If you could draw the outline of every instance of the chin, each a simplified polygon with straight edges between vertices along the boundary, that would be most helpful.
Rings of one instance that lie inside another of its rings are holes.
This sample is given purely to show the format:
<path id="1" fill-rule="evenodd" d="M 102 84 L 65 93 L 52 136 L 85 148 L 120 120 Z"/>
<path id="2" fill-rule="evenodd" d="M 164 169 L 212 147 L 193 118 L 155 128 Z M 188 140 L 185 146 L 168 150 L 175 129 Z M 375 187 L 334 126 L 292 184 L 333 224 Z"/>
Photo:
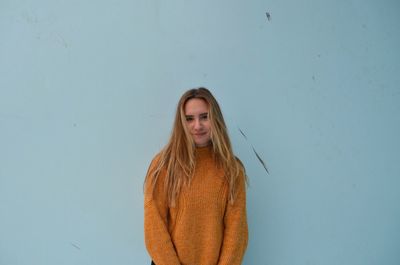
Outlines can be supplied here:
<path id="1" fill-rule="evenodd" d="M 206 141 L 198 142 L 195 142 L 195 144 L 197 147 L 201 147 L 208 146 L 210 144 L 210 140 Z"/>

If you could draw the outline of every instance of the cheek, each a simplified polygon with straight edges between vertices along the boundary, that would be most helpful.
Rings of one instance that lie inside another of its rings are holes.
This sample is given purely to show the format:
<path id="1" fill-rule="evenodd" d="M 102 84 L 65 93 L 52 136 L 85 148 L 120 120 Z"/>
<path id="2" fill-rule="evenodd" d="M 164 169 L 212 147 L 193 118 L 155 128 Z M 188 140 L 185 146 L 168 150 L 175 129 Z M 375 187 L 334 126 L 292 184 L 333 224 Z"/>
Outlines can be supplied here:
<path id="1" fill-rule="evenodd" d="M 187 127 L 188 131 L 191 131 L 193 126 L 192 127 L 191 123 L 186 123 L 186 129 Z"/>
<path id="2" fill-rule="evenodd" d="M 210 132 L 211 130 L 211 123 L 209 122 L 207 122 L 205 128 L 206 126 L 207 131 Z"/>

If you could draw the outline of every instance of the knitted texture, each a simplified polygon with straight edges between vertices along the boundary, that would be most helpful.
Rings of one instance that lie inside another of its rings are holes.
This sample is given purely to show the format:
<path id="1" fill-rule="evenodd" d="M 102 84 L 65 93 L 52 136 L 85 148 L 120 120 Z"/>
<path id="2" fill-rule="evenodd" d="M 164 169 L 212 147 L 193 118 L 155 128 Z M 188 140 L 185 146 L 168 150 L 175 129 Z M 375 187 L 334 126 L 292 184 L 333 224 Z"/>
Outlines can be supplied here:
<path id="1" fill-rule="evenodd" d="M 161 172 L 152 194 L 151 189 L 151 183 L 146 183 L 144 203 L 144 227 L 146 247 L 155 264 L 160 265 L 237 265 L 241 264 L 248 243 L 248 233 L 246 213 L 245 179 L 243 175 L 239 176 L 237 185 L 238 189 L 234 204 L 230 203 L 228 197 L 228 185 L 222 169 L 217 166 L 213 158 L 212 149 L 208 147 L 196 148 L 196 163 L 194 176 L 189 186 L 183 187 L 174 207 L 169 207 L 166 194 L 164 188 L 165 170 Z M 147 174 L 151 173 L 159 156 L 155 156 L 151 164 Z"/>

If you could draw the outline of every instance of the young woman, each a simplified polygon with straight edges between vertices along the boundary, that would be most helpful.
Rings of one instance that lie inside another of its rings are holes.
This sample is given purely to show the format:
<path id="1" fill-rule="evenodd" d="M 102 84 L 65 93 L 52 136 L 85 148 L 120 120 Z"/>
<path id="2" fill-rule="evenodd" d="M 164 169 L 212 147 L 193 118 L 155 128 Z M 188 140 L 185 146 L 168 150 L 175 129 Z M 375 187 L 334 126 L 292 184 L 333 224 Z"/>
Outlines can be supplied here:
<path id="1" fill-rule="evenodd" d="M 248 233 L 246 213 L 246 196 L 245 187 L 246 177 L 244 168 L 240 161 L 234 156 L 224 120 L 219 105 L 207 88 L 190 89 L 183 94 L 178 104 L 172 134 L 168 143 L 152 161 L 148 170 L 144 186 L 144 227 L 146 247 L 155 265 L 232 265 L 241 264 L 248 242 Z"/>

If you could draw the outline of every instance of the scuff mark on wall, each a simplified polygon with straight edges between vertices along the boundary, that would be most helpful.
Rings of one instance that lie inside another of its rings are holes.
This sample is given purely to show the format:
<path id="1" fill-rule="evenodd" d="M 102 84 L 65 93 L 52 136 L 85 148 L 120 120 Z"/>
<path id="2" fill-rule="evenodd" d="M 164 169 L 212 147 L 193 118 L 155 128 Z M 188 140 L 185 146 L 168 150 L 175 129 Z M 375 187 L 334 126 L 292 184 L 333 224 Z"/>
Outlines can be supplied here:
<path id="1" fill-rule="evenodd" d="M 266 16 L 268 21 L 271 21 L 271 16 L 269 12 L 266 12 Z"/>
<path id="2" fill-rule="evenodd" d="M 256 151 L 254 147 L 252 146 L 253 151 L 258 159 L 259 161 L 262 165 L 267 173 L 269 174 L 268 168 L 267 167 L 265 163 L 258 153 Z"/>
<path id="3" fill-rule="evenodd" d="M 57 33 L 53 33 L 52 35 L 54 36 L 57 42 L 61 44 L 64 48 L 68 48 L 69 45 L 68 44 L 65 39 L 61 35 Z"/>
<path id="4" fill-rule="evenodd" d="M 253 145 L 249 143 L 252 149 L 258 160 L 261 164 L 267 173 L 268 175 L 269 173 L 269 171 L 267 167 L 265 162 L 264 161 L 255 149 Z M 239 126 L 238 129 L 241 134 L 248 143 L 248 139 L 246 135 L 240 128 Z"/>
<path id="5" fill-rule="evenodd" d="M 21 15 L 21 16 L 23 19 L 24 20 L 29 24 L 35 24 L 39 23 L 39 20 L 37 15 L 31 10 L 28 12 L 23 12 Z"/>
<path id="6" fill-rule="evenodd" d="M 247 137 L 242 130 L 238 127 L 238 129 L 239 131 L 246 140 L 247 142 Z"/>
<path id="7" fill-rule="evenodd" d="M 73 247 L 79 250 L 81 250 L 81 248 L 75 244 L 74 243 L 70 243 Z"/>

